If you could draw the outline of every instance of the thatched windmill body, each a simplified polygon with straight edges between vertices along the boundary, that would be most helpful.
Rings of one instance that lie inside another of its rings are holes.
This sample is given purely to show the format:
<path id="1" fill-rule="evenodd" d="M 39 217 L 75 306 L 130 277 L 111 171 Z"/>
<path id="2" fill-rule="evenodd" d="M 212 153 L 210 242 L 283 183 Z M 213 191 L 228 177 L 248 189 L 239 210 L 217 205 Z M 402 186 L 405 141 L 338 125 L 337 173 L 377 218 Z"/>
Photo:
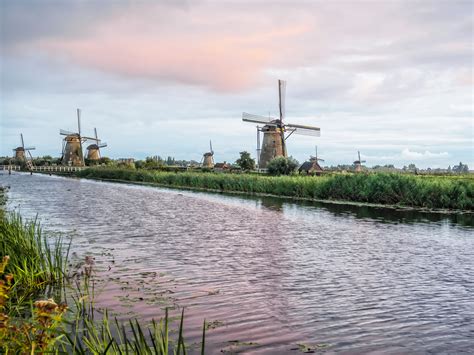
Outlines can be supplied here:
<path id="1" fill-rule="evenodd" d="M 31 152 L 31 150 L 35 150 L 37 148 L 33 147 L 25 147 L 24 140 L 22 132 L 20 135 L 21 139 L 21 146 L 17 147 L 18 148 L 13 149 L 15 155 L 14 158 L 19 161 L 25 161 L 28 168 L 29 169 L 31 169 L 33 165 L 33 158 Z"/>
<path id="2" fill-rule="evenodd" d="M 15 154 L 14 158 L 18 160 L 24 160 L 28 158 L 27 154 L 32 160 L 32 155 L 30 151 L 37 149 L 34 147 L 25 147 L 23 135 L 24 134 L 20 133 L 21 142 L 21 146 L 18 147 L 12 150 L 16 153 Z"/>
<path id="3" fill-rule="evenodd" d="M 100 151 L 101 148 L 107 147 L 107 143 L 103 142 L 102 144 L 100 139 L 98 139 L 97 129 L 95 127 L 94 129 L 95 139 L 92 139 L 96 142 L 86 147 L 87 151 L 87 159 L 92 161 L 96 161 L 100 160 L 101 156 Z"/>
<path id="4" fill-rule="evenodd" d="M 203 154 L 203 158 L 202 167 L 207 168 L 211 168 L 211 170 L 214 166 L 214 160 L 213 158 L 214 152 L 212 148 L 212 143 L 210 140 L 210 152 L 207 152 Z"/>
<path id="5" fill-rule="evenodd" d="M 286 82 L 282 80 L 278 80 L 279 94 L 279 118 L 266 117 L 258 115 L 249 114 L 244 112 L 242 116 L 242 121 L 260 124 L 262 123 L 263 127 L 257 126 L 257 142 L 258 168 L 266 168 L 269 161 L 276 157 L 281 156 L 287 157 L 286 141 L 293 133 L 303 135 L 320 136 L 320 128 L 311 126 L 292 124 L 284 122 L 285 116 L 285 106 Z M 262 145 L 260 148 L 260 132 L 263 132 L 263 140 Z"/>
<path id="6" fill-rule="evenodd" d="M 60 135 L 66 136 L 63 140 L 63 144 L 62 155 L 61 161 L 62 165 L 79 166 L 84 166 L 84 158 L 83 154 L 82 145 L 85 141 L 90 140 L 95 140 L 94 138 L 82 136 L 81 133 L 81 110 L 77 109 L 78 132 L 73 132 L 62 130 L 60 130 Z"/>
<path id="7" fill-rule="evenodd" d="M 367 162 L 365 160 L 361 160 L 360 153 L 360 151 L 358 151 L 358 160 L 354 161 L 353 163 L 355 167 L 355 171 L 357 172 L 361 172 L 362 170 L 362 163 L 363 163 Z"/>

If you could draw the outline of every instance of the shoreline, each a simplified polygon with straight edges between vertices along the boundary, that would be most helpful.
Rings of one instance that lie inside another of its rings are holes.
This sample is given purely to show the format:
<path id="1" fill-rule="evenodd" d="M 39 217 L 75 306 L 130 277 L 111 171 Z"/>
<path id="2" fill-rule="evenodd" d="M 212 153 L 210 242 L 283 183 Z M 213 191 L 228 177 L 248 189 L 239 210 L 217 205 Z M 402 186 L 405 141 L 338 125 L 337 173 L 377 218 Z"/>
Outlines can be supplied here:
<path id="1" fill-rule="evenodd" d="M 208 192 L 219 194 L 239 195 L 257 197 L 269 197 L 287 200 L 315 202 L 324 204 L 341 205 L 387 209 L 401 211 L 414 211 L 424 213 L 430 213 L 450 215 L 474 215 L 474 211 L 467 210 L 447 209 L 432 209 L 424 207 L 417 207 L 388 204 L 380 204 L 374 203 L 343 200 L 330 200 L 310 198 L 296 196 L 280 195 L 266 193 L 250 192 L 234 190 L 224 190 L 208 188 L 166 184 L 153 182 L 137 181 L 121 179 L 90 177 L 78 177 L 74 175 L 54 175 L 69 178 L 73 178 L 96 181 L 100 181 L 124 184 L 128 184 L 163 188 L 167 188 L 175 190 L 182 190 Z"/>

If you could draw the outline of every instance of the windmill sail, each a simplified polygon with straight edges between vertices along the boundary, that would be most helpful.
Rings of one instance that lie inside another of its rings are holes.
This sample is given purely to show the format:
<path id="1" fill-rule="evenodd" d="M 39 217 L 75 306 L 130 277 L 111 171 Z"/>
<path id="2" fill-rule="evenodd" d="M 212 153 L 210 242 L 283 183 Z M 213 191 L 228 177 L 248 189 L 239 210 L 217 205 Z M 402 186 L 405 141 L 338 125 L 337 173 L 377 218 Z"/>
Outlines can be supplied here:
<path id="1" fill-rule="evenodd" d="M 285 101 L 286 93 L 286 81 L 280 80 L 278 80 L 279 88 L 279 112 L 280 118 L 279 122 L 280 126 L 280 131 L 281 141 L 283 152 L 283 154 L 286 158 L 287 154 L 286 145 L 284 131 L 285 133 L 285 129 L 283 120 L 285 116 L 285 105 L 286 99 Z"/>
<path id="2" fill-rule="evenodd" d="M 81 120 L 80 122 L 81 115 L 81 111 L 78 107 L 77 109 L 77 113 L 78 125 L 78 133 L 80 137 L 81 134 Z"/>
<path id="3" fill-rule="evenodd" d="M 262 124 L 266 124 L 270 125 L 277 126 L 277 124 L 273 122 L 277 119 L 271 117 L 267 117 L 259 115 L 250 114 L 245 112 L 243 112 L 242 116 L 242 120 L 246 122 L 258 123 Z"/>
<path id="4" fill-rule="evenodd" d="M 21 145 L 24 149 L 24 142 L 23 135 L 21 132 L 20 137 L 21 135 L 21 141 L 22 145 Z"/>
<path id="5" fill-rule="evenodd" d="M 280 120 L 280 124 L 283 124 L 283 120 L 285 116 L 286 104 L 286 81 L 282 80 L 278 80 L 279 86 L 279 108 Z"/>
<path id="6" fill-rule="evenodd" d="M 295 124 L 287 124 L 286 127 L 289 131 L 291 131 L 295 134 L 311 136 L 320 136 L 320 128 L 312 126 L 303 125 Z"/>
<path id="7" fill-rule="evenodd" d="M 69 135 L 73 135 L 78 133 L 74 133 L 70 131 L 65 131 L 67 130 L 60 129 L 60 135 L 67 135 L 65 136 Z"/>

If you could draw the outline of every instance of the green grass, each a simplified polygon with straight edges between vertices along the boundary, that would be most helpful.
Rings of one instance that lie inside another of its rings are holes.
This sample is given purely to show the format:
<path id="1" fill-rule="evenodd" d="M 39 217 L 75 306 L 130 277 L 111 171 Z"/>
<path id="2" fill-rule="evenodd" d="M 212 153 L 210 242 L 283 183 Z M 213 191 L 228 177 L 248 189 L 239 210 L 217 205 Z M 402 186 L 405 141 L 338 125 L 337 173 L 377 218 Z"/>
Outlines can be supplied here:
<path id="1" fill-rule="evenodd" d="M 474 179 L 470 176 L 421 176 L 404 174 L 388 173 L 348 174 L 331 174 L 320 176 L 275 176 L 248 174 L 235 174 L 184 172 L 176 173 L 156 171 L 103 168 L 90 168 L 77 173 L 77 177 L 152 183 L 174 187 L 184 187 L 209 189 L 221 191 L 266 194 L 296 198 L 302 198 L 345 201 L 437 209 L 474 210 Z"/>
<path id="2" fill-rule="evenodd" d="M 24 221 L 19 214 L 10 213 L 0 215 L 0 256 L 8 255 L 10 259 L 5 271 L 15 275 L 15 281 L 11 290 L 12 296 L 8 308 L 10 309 L 9 313 L 22 313 L 25 308 L 29 308 L 31 299 L 45 294 L 47 288 L 54 285 L 56 291 L 61 292 L 67 265 L 69 246 L 69 241 L 65 241 L 59 237 L 52 240 L 43 235 L 41 227 L 37 220 Z"/>
<path id="3" fill-rule="evenodd" d="M 54 239 L 47 238 L 37 220 L 25 221 L 17 213 L 4 213 L 0 202 L 0 260 L 8 255 L 0 265 L 0 353 L 36 353 L 117 354 L 185 354 L 189 348 L 185 343 L 183 338 L 184 320 L 184 308 L 182 312 L 176 340 L 171 337 L 171 323 L 166 309 L 164 318 L 158 322 L 153 321 L 150 326 L 144 326 L 135 318 L 123 323 L 109 317 L 107 310 L 100 310 L 103 314 L 102 319 L 96 319 L 99 312 L 94 306 L 94 288 L 90 286 L 90 271 L 85 273 L 82 280 L 72 283 L 67 273 L 70 242 L 58 237 Z M 205 336 L 204 321 L 200 354 L 204 354 Z M 60 306 L 62 302 L 67 302 L 68 312 L 64 314 L 65 306 Z M 0 197 L 4 197 L 4 191 L 0 187 Z M 41 304 L 47 304 L 46 308 L 41 308 Z"/>

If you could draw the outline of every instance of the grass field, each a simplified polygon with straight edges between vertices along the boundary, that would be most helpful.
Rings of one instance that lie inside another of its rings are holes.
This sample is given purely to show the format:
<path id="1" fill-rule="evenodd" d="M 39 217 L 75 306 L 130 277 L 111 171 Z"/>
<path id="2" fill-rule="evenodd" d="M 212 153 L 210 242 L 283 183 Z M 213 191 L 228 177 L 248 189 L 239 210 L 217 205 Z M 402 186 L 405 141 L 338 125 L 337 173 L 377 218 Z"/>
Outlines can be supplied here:
<path id="1" fill-rule="evenodd" d="M 200 188 L 232 192 L 240 192 L 252 194 L 268 194 L 286 197 L 344 201 L 436 209 L 474 210 L 474 178 L 468 175 L 438 176 L 380 173 L 345 174 L 339 173 L 317 176 L 273 176 L 250 174 L 234 174 L 191 172 L 166 172 L 158 171 L 103 168 L 90 168 L 77 173 L 77 177 L 153 183 L 174 187 Z"/>

